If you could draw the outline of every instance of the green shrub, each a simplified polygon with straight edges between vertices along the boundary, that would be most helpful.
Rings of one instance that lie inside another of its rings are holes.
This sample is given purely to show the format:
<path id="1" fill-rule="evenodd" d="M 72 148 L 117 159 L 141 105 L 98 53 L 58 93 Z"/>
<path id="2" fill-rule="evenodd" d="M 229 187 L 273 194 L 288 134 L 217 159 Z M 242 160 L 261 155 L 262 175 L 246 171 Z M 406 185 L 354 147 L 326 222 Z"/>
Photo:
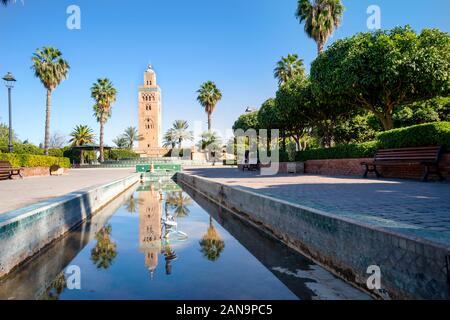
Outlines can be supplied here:
<path id="1" fill-rule="evenodd" d="M 136 153 L 130 150 L 122 149 L 114 149 L 112 150 L 111 151 L 111 155 L 109 155 L 109 152 L 105 151 L 105 156 L 106 160 L 114 160 L 129 159 L 133 159 L 141 157 Z"/>
<path id="2" fill-rule="evenodd" d="M 435 122 L 437 123 L 432 123 L 391 130 L 378 134 L 377 138 L 381 149 L 414 147 L 435 146 L 443 146 L 450 150 L 450 122 Z"/>
<path id="3" fill-rule="evenodd" d="M 34 145 L 30 144 L 26 144 L 14 143 L 13 145 L 14 149 L 14 153 L 21 154 L 38 155 L 42 155 L 44 154 L 44 150 Z M 0 151 L 6 153 L 10 150 L 8 150 L 7 142 L 6 144 L 2 143 L 0 146 Z"/>
<path id="4" fill-rule="evenodd" d="M 49 151 L 49 156 L 58 157 L 64 157 L 64 150 L 61 148 L 50 148 Z"/>
<path id="5" fill-rule="evenodd" d="M 53 165 L 58 165 L 64 168 L 70 168 L 71 166 L 69 158 L 60 157 L 56 157 L 36 155 L 25 154 L 7 153 L 0 153 L 0 160 L 9 161 L 13 167 L 49 167 Z"/>
<path id="6" fill-rule="evenodd" d="M 305 151 L 298 152 L 297 154 L 296 161 L 301 161 L 327 159 L 366 158 L 369 158 L 374 156 L 379 147 L 377 142 L 373 141 L 360 144 L 355 144 L 341 145 L 331 148 L 310 149 Z"/>

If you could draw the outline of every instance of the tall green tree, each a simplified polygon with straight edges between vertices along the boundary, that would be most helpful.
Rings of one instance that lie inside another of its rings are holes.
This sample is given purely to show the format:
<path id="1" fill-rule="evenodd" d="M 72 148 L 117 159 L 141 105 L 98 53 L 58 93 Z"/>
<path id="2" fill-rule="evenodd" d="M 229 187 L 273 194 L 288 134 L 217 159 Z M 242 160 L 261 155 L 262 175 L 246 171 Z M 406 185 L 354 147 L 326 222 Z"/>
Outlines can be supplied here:
<path id="1" fill-rule="evenodd" d="M 237 130 L 240 129 L 244 131 L 244 132 L 250 129 L 259 130 L 260 124 L 259 126 L 258 117 L 258 111 L 254 111 L 256 112 L 246 113 L 240 116 L 233 126 L 233 130 Z"/>
<path id="2" fill-rule="evenodd" d="M 131 150 L 133 150 L 134 146 L 134 142 L 143 140 L 143 139 L 142 135 L 139 135 L 139 133 L 136 127 L 128 127 L 125 131 L 123 135 L 123 138 L 126 139 L 127 143 L 127 147 Z"/>
<path id="3" fill-rule="evenodd" d="M 91 97 L 96 101 L 96 105 L 94 107 L 94 115 L 100 124 L 100 162 L 104 162 L 104 127 L 106 122 L 111 116 L 111 112 L 112 104 L 116 101 L 117 95 L 117 91 L 109 79 L 106 78 L 102 79 L 98 79 L 96 83 L 92 86 L 91 91 Z"/>
<path id="4" fill-rule="evenodd" d="M 85 125 L 79 125 L 74 128 L 74 129 L 71 134 L 70 133 L 71 138 L 69 142 L 74 146 L 81 146 L 94 143 L 95 137 L 93 131 L 89 126 Z M 82 149 L 80 152 L 80 159 L 81 164 L 84 164 L 84 152 Z"/>
<path id="5" fill-rule="evenodd" d="M 188 130 L 189 129 L 189 125 L 187 121 L 183 120 L 176 120 L 173 124 L 172 128 L 174 135 L 175 141 L 176 139 L 178 143 L 178 147 L 181 149 L 183 141 L 193 141 L 194 137 L 193 136 L 193 132 Z"/>
<path id="6" fill-rule="evenodd" d="M 62 58 L 62 53 L 58 49 L 51 47 L 44 47 L 38 50 L 33 54 L 32 61 L 32 68 L 35 72 L 35 76 L 40 79 L 40 80 L 47 91 L 46 110 L 44 148 L 45 154 L 48 155 L 50 135 L 51 107 L 51 101 L 52 93 L 56 88 L 67 76 L 70 68 L 68 62 Z"/>
<path id="7" fill-rule="evenodd" d="M 163 139 L 163 147 L 168 148 L 174 149 L 176 146 L 177 142 L 177 138 L 174 130 L 171 128 L 164 134 Z"/>
<path id="8" fill-rule="evenodd" d="M 207 81 L 201 85 L 200 89 L 197 91 L 198 95 L 197 99 L 199 103 L 203 106 L 208 117 L 208 131 L 211 131 L 212 127 L 212 114 L 214 111 L 218 102 L 222 99 L 222 93 L 217 87 L 215 83 L 211 81 Z"/>
<path id="9" fill-rule="evenodd" d="M 337 41 L 314 61 L 311 68 L 311 77 L 315 96 L 324 103 L 337 103 L 349 107 L 362 108 L 371 112 L 379 119 L 386 131 L 394 127 L 393 115 L 395 108 L 440 96 L 447 96 L 450 91 L 450 37 L 447 33 L 434 29 L 424 29 L 419 35 L 407 26 L 384 31 L 360 33 L 350 38 Z"/>
<path id="10" fill-rule="evenodd" d="M 127 139 L 122 135 L 121 135 L 117 137 L 113 140 L 113 142 L 117 147 L 119 149 L 127 149 L 129 145 L 129 143 Z"/>
<path id="11" fill-rule="evenodd" d="M 285 57 L 282 57 L 280 61 L 277 62 L 277 66 L 274 70 L 274 77 L 277 79 L 280 86 L 287 82 L 289 80 L 297 76 L 304 76 L 305 74 L 304 64 L 303 60 L 299 58 L 297 54 L 289 54 Z"/>
<path id="12" fill-rule="evenodd" d="M 304 23 L 304 27 L 306 34 L 316 42 L 317 46 L 317 50 L 319 55 L 324 51 L 324 48 L 330 36 L 333 34 L 334 30 L 340 26 L 344 10 L 344 7 L 340 0 L 298 0 L 298 3 L 296 15 L 300 23 Z"/>

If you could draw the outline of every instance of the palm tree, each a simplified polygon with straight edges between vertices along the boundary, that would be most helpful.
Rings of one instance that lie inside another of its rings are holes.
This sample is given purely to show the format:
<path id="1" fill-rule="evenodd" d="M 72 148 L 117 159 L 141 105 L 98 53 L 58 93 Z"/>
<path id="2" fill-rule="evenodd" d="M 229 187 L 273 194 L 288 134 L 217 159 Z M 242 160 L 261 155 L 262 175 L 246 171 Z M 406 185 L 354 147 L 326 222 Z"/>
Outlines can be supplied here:
<path id="1" fill-rule="evenodd" d="M 199 243 L 201 247 L 201 251 L 206 259 L 213 262 L 219 259 L 225 247 L 225 242 L 221 239 L 220 235 L 214 226 L 213 223 L 212 217 L 210 217 L 210 221 L 208 230 Z"/>
<path id="2" fill-rule="evenodd" d="M 134 148 L 134 142 L 143 140 L 143 136 L 141 135 L 139 135 L 139 133 L 136 127 L 128 127 L 125 131 L 122 137 L 126 139 L 128 148 L 131 150 Z"/>
<path id="3" fill-rule="evenodd" d="M 178 142 L 179 148 L 181 149 L 183 141 L 187 140 L 192 141 L 193 139 L 193 135 L 192 131 L 188 131 L 189 126 L 187 122 L 188 121 L 180 120 L 176 120 L 173 124 L 172 130 L 173 130 L 175 140 L 179 141 Z"/>
<path id="4" fill-rule="evenodd" d="M 107 225 L 98 232 L 96 233 L 95 238 L 97 242 L 96 246 L 91 250 L 91 259 L 92 261 L 98 269 L 108 269 L 112 264 L 117 255 L 117 245 L 112 241 L 110 236 L 113 228 L 109 225 Z"/>
<path id="5" fill-rule="evenodd" d="M 212 131 L 206 131 L 201 135 L 201 139 L 198 144 L 199 149 L 203 151 L 206 151 L 208 156 L 208 160 L 212 159 L 214 163 L 213 162 L 214 165 L 218 157 L 217 155 L 222 151 L 222 142 L 221 138 L 216 132 Z"/>
<path id="6" fill-rule="evenodd" d="M 124 149 L 128 148 L 128 140 L 123 136 L 118 136 L 117 138 L 113 140 L 113 143 L 120 149 Z"/>
<path id="7" fill-rule="evenodd" d="M 298 6 L 296 15 L 300 22 L 300 23 L 305 22 L 305 33 L 317 43 L 318 55 L 324 51 L 325 44 L 336 28 L 340 26 L 344 10 L 344 7 L 340 0 L 312 0 L 298 0 Z"/>
<path id="8" fill-rule="evenodd" d="M 81 146 L 94 143 L 95 137 L 93 133 L 93 131 L 89 126 L 85 125 L 79 125 L 74 128 L 74 129 L 70 135 L 72 137 L 69 142 L 74 146 Z M 80 160 L 81 164 L 84 164 L 84 152 L 82 149 L 80 152 Z"/>
<path id="9" fill-rule="evenodd" d="M 282 58 L 277 64 L 277 66 L 274 71 L 274 76 L 278 81 L 280 86 L 287 82 L 288 80 L 292 79 L 297 76 L 304 75 L 305 73 L 304 65 L 303 60 L 299 58 L 297 54 L 288 54 L 288 56 Z"/>
<path id="10" fill-rule="evenodd" d="M 47 91 L 46 113 L 45 132 L 44 146 L 45 154 L 48 155 L 50 135 L 51 104 L 51 99 L 52 93 L 61 82 L 67 77 L 70 67 L 67 61 L 62 58 L 62 54 L 58 49 L 51 47 L 43 47 L 42 49 L 38 49 L 33 55 L 32 60 L 33 64 L 32 68 L 35 72 L 35 76 L 40 79 Z"/>
<path id="11" fill-rule="evenodd" d="M 176 135 L 173 129 L 169 129 L 165 134 L 163 138 L 163 147 L 168 148 L 174 149 L 176 146 L 177 140 Z"/>
<path id="12" fill-rule="evenodd" d="M 91 89 L 91 97 L 96 101 L 96 105 L 94 107 L 94 115 L 100 124 L 100 162 L 104 162 L 104 126 L 107 121 L 111 116 L 111 110 L 112 104 L 116 101 L 117 95 L 117 91 L 109 79 L 106 78 L 102 79 L 98 79 Z"/>
<path id="13" fill-rule="evenodd" d="M 211 119 L 212 115 L 218 102 L 222 99 L 222 94 L 213 81 L 207 81 L 201 85 L 200 89 L 197 91 L 198 95 L 197 99 L 200 104 L 204 107 L 206 112 L 208 116 L 208 129 L 210 132 L 212 128 Z"/>

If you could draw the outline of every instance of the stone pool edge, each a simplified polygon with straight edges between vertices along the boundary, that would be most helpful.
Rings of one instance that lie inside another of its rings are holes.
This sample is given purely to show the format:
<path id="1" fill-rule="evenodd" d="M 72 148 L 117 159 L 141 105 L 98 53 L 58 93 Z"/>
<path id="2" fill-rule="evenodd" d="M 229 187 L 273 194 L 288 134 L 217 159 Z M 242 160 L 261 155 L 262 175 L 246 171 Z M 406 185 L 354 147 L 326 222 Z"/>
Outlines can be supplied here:
<path id="1" fill-rule="evenodd" d="M 230 186 L 213 180 L 185 173 L 177 173 L 177 181 L 201 193 L 208 198 L 231 211 L 243 216 L 288 245 L 327 269 L 336 275 L 379 299 L 449 299 L 449 284 L 446 259 L 450 256 L 450 247 L 430 241 L 394 232 L 375 226 L 371 226 L 345 217 L 341 217 L 286 201 L 234 186 Z M 367 281 L 370 276 L 367 272 L 369 267 L 374 265 L 381 267 L 381 290 L 368 290 Z"/>
<path id="2" fill-rule="evenodd" d="M 20 265 L 39 252 L 54 241 L 58 239 L 87 219 L 93 216 L 117 197 L 140 181 L 140 174 L 133 174 L 124 178 L 118 179 L 108 183 L 88 188 L 15 210 L 2 214 L 0 221 L 0 279 L 7 275 Z"/>

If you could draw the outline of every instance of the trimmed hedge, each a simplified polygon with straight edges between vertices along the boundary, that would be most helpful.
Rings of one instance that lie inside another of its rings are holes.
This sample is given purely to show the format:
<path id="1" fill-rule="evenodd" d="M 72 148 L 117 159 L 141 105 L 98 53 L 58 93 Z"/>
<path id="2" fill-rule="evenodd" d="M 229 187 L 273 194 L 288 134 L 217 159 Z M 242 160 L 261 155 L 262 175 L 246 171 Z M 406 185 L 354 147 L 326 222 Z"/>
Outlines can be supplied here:
<path id="1" fill-rule="evenodd" d="M 131 159 L 135 159 L 140 157 L 140 155 L 131 150 L 123 149 L 114 149 L 112 150 L 111 151 L 111 157 L 109 157 L 109 152 L 105 151 L 105 158 L 108 160 L 112 160 Z"/>
<path id="2" fill-rule="evenodd" d="M 341 145 L 331 148 L 312 149 L 296 153 L 296 161 L 319 160 L 325 159 L 368 158 L 374 157 L 377 150 L 382 149 L 433 146 L 443 146 L 450 151 L 450 122 L 437 122 L 398 129 L 383 132 L 377 135 L 377 141 L 369 142 L 358 144 Z"/>
<path id="3" fill-rule="evenodd" d="M 69 158 L 60 157 L 56 157 L 36 155 L 9 153 L 0 153 L 0 160 L 9 161 L 13 167 L 50 167 L 53 165 L 58 165 L 64 168 L 70 168 L 71 166 Z"/>
<path id="4" fill-rule="evenodd" d="M 437 146 L 444 146 L 448 150 L 450 150 L 450 122 L 435 122 L 437 123 L 432 123 L 391 130 L 378 134 L 377 139 L 381 149 L 398 148 L 414 147 Z"/>
<path id="5" fill-rule="evenodd" d="M 374 156 L 379 147 L 378 143 L 376 141 L 359 144 L 340 145 L 332 148 L 328 148 L 312 149 L 300 152 L 298 152 L 296 157 L 296 161 L 318 160 L 329 159 L 339 159 L 362 158 L 370 158 Z"/>
<path id="6" fill-rule="evenodd" d="M 21 154 L 38 155 L 42 155 L 44 154 L 44 150 L 32 144 L 13 143 L 14 149 L 14 153 Z M 6 142 L 4 143 L 6 144 L 1 144 L 0 147 L 0 152 L 8 153 L 8 146 Z"/>

